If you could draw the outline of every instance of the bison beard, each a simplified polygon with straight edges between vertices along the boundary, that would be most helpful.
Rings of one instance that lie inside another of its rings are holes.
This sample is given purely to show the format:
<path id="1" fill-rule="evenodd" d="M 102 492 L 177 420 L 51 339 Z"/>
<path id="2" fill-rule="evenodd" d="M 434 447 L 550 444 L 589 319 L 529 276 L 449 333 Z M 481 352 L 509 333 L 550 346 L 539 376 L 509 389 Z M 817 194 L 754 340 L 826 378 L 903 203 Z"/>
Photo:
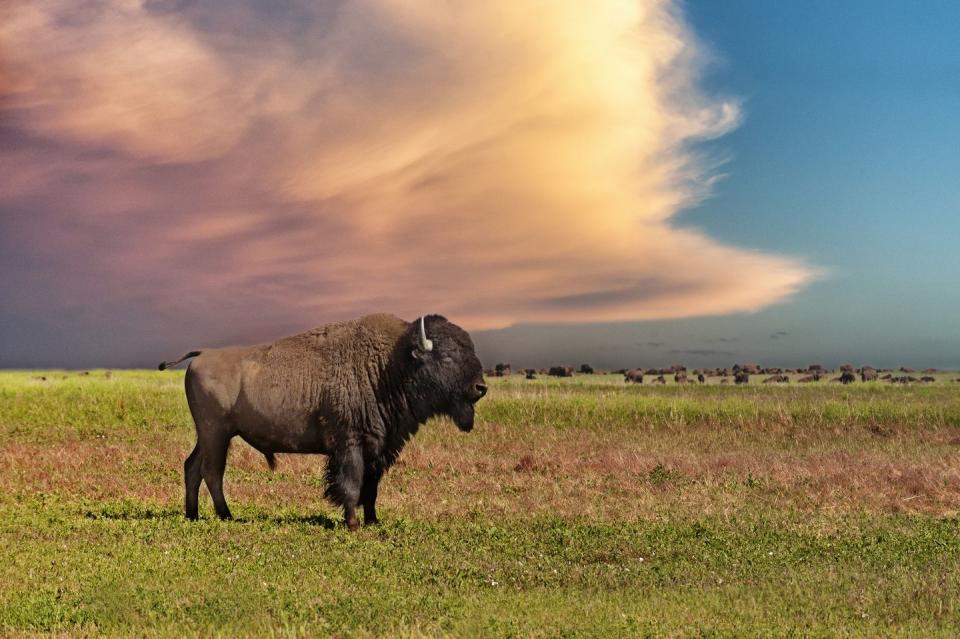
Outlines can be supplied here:
<path id="1" fill-rule="evenodd" d="M 372 315 L 357 320 L 331 324 L 269 344 L 193 352 L 187 356 L 196 356 L 188 369 L 185 383 L 188 402 L 197 429 L 197 445 L 185 462 L 185 512 L 188 519 L 197 518 L 200 481 L 206 482 L 218 516 L 225 519 L 231 516 L 223 494 L 223 478 L 229 442 L 238 435 L 271 460 L 278 452 L 327 454 L 326 497 L 344 508 L 345 521 L 352 531 L 358 527 L 356 508 L 362 504 L 367 525 L 377 521 L 375 506 L 379 481 L 397 458 L 407 440 L 433 415 L 449 415 L 464 433 L 473 429 L 475 404 L 487 391 L 469 334 L 437 314 L 410 324 L 390 315 Z"/>

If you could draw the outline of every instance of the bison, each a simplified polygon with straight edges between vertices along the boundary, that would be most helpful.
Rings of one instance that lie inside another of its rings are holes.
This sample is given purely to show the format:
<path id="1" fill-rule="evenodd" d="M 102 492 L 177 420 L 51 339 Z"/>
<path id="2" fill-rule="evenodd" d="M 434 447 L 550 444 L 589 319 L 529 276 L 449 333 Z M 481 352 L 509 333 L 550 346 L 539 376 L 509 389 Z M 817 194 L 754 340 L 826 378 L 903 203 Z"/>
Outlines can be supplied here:
<path id="1" fill-rule="evenodd" d="M 572 377 L 574 373 L 573 368 L 568 366 L 554 366 L 549 369 L 548 375 L 552 376 L 561 377 Z"/>
<path id="2" fill-rule="evenodd" d="M 536 378 L 536 373 L 537 373 L 536 369 L 528 368 L 529 369 L 525 369 L 525 379 L 530 380 L 535 380 Z"/>
<path id="3" fill-rule="evenodd" d="M 866 366 L 861 369 L 861 382 L 878 381 L 878 371 L 872 367 Z"/>
<path id="4" fill-rule="evenodd" d="M 594 374 L 594 368 L 588 364 L 582 364 L 580 367 L 579 372 L 582 374 Z"/>
<path id="5" fill-rule="evenodd" d="M 643 373 L 642 369 L 629 369 L 624 374 L 624 381 L 629 382 L 641 384 L 643 383 Z"/>
<path id="6" fill-rule="evenodd" d="M 849 384 L 855 382 L 856 377 L 853 372 L 852 365 L 849 369 L 843 369 L 841 376 L 837 379 L 843 384 Z"/>
<path id="7" fill-rule="evenodd" d="M 475 404 L 488 392 L 470 335 L 440 315 L 429 315 L 412 324 L 386 313 L 327 325 L 268 344 L 193 351 L 178 360 L 159 364 L 161 370 L 193 357 L 185 376 L 186 397 L 196 426 L 197 444 L 184 464 L 186 518 L 197 519 L 200 481 L 205 481 L 219 518 L 232 517 L 223 494 L 223 479 L 229 444 L 237 435 L 263 454 L 271 468 L 275 466 L 275 453 L 311 453 L 327 455 L 325 496 L 343 508 L 347 528 L 358 529 L 357 507 L 362 504 L 365 524 L 377 523 L 375 506 L 380 478 L 396 460 L 405 444 L 432 415 L 448 415 L 462 432 L 473 429 Z"/>
<path id="8" fill-rule="evenodd" d="M 742 370 L 737 371 L 735 375 L 735 384 L 749 384 L 749 374 L 746 370 L 740 369 Z"/>

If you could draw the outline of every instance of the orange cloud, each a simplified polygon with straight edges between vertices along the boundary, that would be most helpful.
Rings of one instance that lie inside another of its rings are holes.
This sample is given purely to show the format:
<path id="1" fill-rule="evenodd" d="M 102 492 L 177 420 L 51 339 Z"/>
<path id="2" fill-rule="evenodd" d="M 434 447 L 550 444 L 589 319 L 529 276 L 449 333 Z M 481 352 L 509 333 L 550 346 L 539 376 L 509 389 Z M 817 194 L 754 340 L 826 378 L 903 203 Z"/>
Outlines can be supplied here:
<path id="1" fill-rule="evenodd" d="M 281 5 L 235 3 L 217 8 L 182 2 L 111 0 L 78 7 L 68 0 L 41 0 L 0 8 L 0 52 L 6 69 L 0 93 L 0 119 L 24 141 L 0 157 L 14 187 L 0 196 L 0 204 L 40 208 L 49 232 L 31 234 L 42 252 L 87 250 L 86 284 L 114 297 L 138 290 L 137 304 L 161 306 L 172 296 L 197 302 L 191 313 L 270 308 L 271 321 L 306 324 L 383 309 L 410 317 L 440 311 L 470 328 L 498 327 L 520 322 L 618 321 L 751 311 L 788 298 L 816 274 L 802 261 L 725 246 L 694 230 L 671 227 L 671 217 L 707 194 L 711 177 L 689 145 L 728 132 L 740 119 L 736 102 L 709 100 L 696 88 L 703 55 L 674 2 L 659 0 L 558 1 L 439 3 L 422 0 L 359 0 Z"/>

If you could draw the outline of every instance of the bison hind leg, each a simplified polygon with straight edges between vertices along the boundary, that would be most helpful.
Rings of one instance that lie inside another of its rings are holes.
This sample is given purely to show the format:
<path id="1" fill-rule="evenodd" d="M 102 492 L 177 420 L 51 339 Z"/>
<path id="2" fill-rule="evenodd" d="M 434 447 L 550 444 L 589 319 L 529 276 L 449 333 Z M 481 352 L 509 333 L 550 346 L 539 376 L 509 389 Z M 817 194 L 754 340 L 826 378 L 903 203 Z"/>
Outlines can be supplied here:
<path id="1" fill-rule="evenodd" d="M 198 517 L 198 506 L 199 490 L 202 479 L 201 470 L 201 456 L 199 443 L 193 450 L 184 463 L 185 503 L 185 515 L 188 520 L 196 520 Z"/>
<path id="2" fill-rule="evenodd" d="M 202 441 L 201 473 L 214 503 L 215 512 L 220 519 L 231 519 L 232 516 L 225 499 L 223 489 L 223 480 L 230 439 L 229 435 L 215 434 Z"/>

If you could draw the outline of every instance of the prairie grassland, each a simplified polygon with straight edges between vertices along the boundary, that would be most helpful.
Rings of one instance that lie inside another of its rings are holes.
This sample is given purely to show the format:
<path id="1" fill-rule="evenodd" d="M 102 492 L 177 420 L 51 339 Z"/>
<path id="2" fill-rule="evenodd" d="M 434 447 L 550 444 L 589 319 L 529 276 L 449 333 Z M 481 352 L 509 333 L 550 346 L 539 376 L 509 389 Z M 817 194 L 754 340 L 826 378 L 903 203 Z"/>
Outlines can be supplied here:
<path id="1" fill-rule="evenodd" d="M 381 485 L 381 525 L 351 535 L 340 525 L 340 514 L 322 500 L 322 457 L 287 455 L 272 474 L 260 455 L 238 440 L 231 451 L 225 487 L 237 521 L 217 522 L 204 492 L 199 523 L 182 520 L 181 468 L 194 440 L 182 389 L 182 372 L 123 371 L 45 372 L 0 372 L 0 634 L 186 636 L 448 636 L 956 636 L 960 629 L 960 383 L 903 386 L 879 384 L 784 386 L 627 386 L 614 374 L 527 381 L 518 376 L 490 380 L 491 392 L 478 406 L 477 430 L 465 436 L 444 420 L 424 426 Z"/>

